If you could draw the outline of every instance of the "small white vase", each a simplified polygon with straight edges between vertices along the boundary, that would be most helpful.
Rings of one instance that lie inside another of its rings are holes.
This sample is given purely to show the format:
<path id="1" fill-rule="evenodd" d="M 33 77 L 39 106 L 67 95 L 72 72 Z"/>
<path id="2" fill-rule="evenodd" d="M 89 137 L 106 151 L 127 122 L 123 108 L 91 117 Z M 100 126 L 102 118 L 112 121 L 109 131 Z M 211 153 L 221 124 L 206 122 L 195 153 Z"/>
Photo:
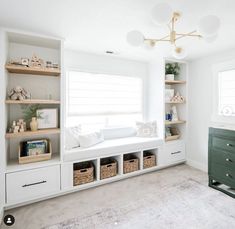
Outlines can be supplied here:
<path id="1" fill-rule="evenodd" d="M 174 80 L 174 74 L 166 74 L 165 77 L 166 80 Z"/>
<path id="2" fill-rule="evenodd" d="M 36 117 L 32 117 L 32 122 L 31 120 L 30 125 L 31 131 L 37 131 L 38 129 L 38 123 Z"/>

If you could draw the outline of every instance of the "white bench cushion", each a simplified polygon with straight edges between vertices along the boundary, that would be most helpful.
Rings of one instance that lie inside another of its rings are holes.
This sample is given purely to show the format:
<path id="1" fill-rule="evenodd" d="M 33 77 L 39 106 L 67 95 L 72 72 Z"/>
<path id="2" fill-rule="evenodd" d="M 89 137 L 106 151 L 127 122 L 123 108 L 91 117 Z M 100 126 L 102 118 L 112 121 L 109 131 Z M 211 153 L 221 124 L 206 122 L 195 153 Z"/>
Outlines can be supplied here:
<path id="1" fill-rule="evenodd" d="M 126 138 L 122 138 L 109 140 L 106 140 L 103 142 L 88 148 L 84 148 L 80 147 L 70 150 L 66 150 L 64 156 L 64 162 L 68 162 L 93 158 L 101 156 L 105 156 L 128 152 L 134 151 L 139 151 L 143 149 L 157 148 L 163 144 L 163 140 L 159 138 L 156 137 L 152 138 L 130 137 Z"/>

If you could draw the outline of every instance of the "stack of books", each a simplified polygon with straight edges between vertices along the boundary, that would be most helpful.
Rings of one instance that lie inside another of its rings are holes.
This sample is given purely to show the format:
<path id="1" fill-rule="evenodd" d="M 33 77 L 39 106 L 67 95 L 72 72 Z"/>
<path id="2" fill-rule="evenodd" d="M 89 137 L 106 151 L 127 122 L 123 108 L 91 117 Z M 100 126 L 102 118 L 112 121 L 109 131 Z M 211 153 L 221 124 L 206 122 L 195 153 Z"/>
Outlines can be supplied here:
<path id="1" fill-rule="evenodd" d="M 40 140 L 34 140 L 26 141 L 22 142 L 21 158 L 22 157 L 29 156 L 33 156 L 47 153 L 48 151 L 48 141 L 47 139 L 44 139 Z"/>

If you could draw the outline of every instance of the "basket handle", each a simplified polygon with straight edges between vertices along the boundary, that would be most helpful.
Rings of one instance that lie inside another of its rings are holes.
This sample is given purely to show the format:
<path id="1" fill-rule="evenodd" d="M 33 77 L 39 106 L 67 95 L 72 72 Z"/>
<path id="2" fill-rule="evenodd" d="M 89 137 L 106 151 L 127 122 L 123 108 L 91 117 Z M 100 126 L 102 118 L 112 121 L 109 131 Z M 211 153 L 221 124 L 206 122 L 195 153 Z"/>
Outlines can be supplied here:
<path id="1" fill-rule="evenodd" d="M 145 159 L 150 159 L 152 157 L 150 156 L 149 156 Z"/>
<path id="2" fill-rule="evenodd" d="M 112 165 L 113 164 L 109 164 L 105 167 L 111 167 Z"/>
<path id="3" fill-rule="evenodd" d="M 87 169 L 83 169 L 79 171 L 82 172 L 80 173 L 87 172 Z"/>
<path id="4" fill-rule="evenodd" d="M 134 159 L 133 159 L 128 162 L 132 163 L 134 162 Z"/>

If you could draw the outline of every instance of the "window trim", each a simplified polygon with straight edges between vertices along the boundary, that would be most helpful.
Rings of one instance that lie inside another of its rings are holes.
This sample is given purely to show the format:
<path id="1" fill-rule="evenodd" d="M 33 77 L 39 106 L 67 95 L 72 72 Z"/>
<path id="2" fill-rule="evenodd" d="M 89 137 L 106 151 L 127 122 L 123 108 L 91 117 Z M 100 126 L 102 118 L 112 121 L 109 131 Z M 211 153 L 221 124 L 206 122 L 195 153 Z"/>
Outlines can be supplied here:
<path id="1" fill-rule="evenodd" d="M 147 116 L 147 102 L 146 104 L 147 98 L 147 94 L 146 86 L 147 84 L 146 79 L 147 81 L 146 77 L 142 76 L 135 75 L 131 74 L 122 74 L 121 72 L 119 73 L 114 73 L 107 71 L 101 71 L 83 68 L 75 67 L 67 67 L 65 70 L 65 74 L 66 78 L 65 83 L 65 125 L 67 125 L 67 117 L 73 117 L 78 115 L 68 115 L 68 96 L 67 92 L 69 89 L 69 84 L 68 80 L 69 80 L 68 74 L 70 71 L 74 71 L 87 73 L 98 74 L 110 75 L 127 77 L 140 78 L 142 79 L 142 102 L 141 100 L 142 106 L 142 113 L 143 121 L 145 121 Z M 114 129 L 117 128 L 121 128 L 119 127 L 114 127 Z"/>
<path id="2" fill-rule="evenodd" d="M 225 123 L 230 124 L 234 124 L 235 120 L 235 117 L 233 116 L 223 116 L 218 114 L 219 102 L 219 73 L 224 71 L 235 70 L 235 59 L 232 60 L 216 64 L 212 66 L 213 74 L 213 108 L 211 120 L 213 122 Z"/>

